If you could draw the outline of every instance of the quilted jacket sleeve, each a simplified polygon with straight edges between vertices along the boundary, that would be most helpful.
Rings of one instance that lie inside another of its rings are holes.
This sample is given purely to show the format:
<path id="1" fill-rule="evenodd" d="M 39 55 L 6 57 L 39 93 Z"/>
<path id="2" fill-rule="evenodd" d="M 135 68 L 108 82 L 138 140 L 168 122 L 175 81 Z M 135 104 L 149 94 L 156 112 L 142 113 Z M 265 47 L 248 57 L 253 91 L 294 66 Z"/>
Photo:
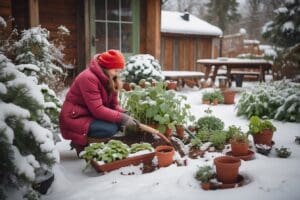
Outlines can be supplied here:
<path id="1" fill-rule="evenodd" d="M 91 77 L 87 77 L 85 78 L 80 80 L 79 85 L 80 90 L 86 104 L 91 114 L 97 119 L 103 120 L 111 122 L 118 123 L 121 121 L 121 113 L 118 111 L 109 108 L 103 105 L 102 100 L 102 98 L 100 92 L 98 88 L 98 82 L 96 78 Z"/>

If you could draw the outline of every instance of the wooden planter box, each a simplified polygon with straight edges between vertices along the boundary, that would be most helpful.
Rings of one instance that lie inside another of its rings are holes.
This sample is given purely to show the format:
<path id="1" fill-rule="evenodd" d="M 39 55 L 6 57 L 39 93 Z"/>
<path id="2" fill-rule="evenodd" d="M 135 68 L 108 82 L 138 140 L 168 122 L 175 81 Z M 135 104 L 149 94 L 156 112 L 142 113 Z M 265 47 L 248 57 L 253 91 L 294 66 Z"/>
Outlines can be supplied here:
<path id="1" fill-rule="evenodd" d="M 131 165 L 138 165 L 141 163 L 147 164 L 151 164 L 152 161 L 155 155 L 155 152 L 145 154 L 131 157 L 122 160 L 118 160 L 110 163 L 100 165 L 97 161 L 93 160 L 92 160 L 91 164 L 96 170 L 96 171 L 101 173 L 104 172 L 109 172 L 120 168 L 123 167 Z"/>

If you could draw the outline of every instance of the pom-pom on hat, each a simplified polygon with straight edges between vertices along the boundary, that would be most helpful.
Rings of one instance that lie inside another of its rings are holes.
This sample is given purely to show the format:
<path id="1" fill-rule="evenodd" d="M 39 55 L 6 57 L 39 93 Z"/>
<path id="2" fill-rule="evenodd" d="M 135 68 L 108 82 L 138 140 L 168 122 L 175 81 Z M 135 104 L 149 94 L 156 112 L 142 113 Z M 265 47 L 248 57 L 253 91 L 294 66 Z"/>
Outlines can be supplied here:
<path id="1" fill-rule="evenodd" d="M 125 59 L 123 55 L 120 51 L 116 50 L 109 50 L 105 52 L 100 54 L 97 58 L 98 63 L 102 68 L 109 69 L 123 69 L 125 65 Z"/>

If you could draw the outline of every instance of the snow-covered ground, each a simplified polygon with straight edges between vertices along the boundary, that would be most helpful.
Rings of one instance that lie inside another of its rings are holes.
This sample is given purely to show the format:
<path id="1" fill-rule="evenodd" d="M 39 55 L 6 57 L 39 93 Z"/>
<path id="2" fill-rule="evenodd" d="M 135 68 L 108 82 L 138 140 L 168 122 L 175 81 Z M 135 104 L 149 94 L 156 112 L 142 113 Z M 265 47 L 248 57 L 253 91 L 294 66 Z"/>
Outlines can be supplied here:
<path id="1" fill-rule="evenodd" d="M 273 138 L 275 142 L 275 148 L 283 146 L 291 148 L 292 154 L 288 159 L 277 158 L 274 147 L 268 157 L 256 153 L 254 159 L 250 161 L 243 161 L 240 170 L 240 174 L 246 178 L 247 184 L 239 188 L 222 190 L 208 191 L 202 190 L 198 182 L 194 177 L 196 171 L 198 167 L 204 164 L 212 164 L 214 156 L 222 154 L 218 153 L 206 153 L 204 157 L 194 160 L 188 159 L 188 166 L 178 167 L 174 164 L 166 168 L 162 168 L 151 173 L 145 174 L 139 173 L 138 167 L 127 167 L 102 175 L 97 173 L 94 169 L 90 168 L 85 172 L 82 171 L 85 166 L 84 160 L 77 158 L 75 151 L 69 151 L 69 141 L 64 140 L 56 144 L 60 154 L 60 163 L 54 167 L 55 176 L 55 180 L 50 190 L 47 195 L 43 196 L 43 199 L 52 200 L 82 200 L 111 199 L 116 200 L 120 199 L 141 200 L 147 199 L 152 200 L 187 199 L 185 200 L 200 199 L 246 199 L 280 200 L 284 199 L 295 200 L 300 198 L 300 192 L 299 188 L 300 182 L 300 146 L 294 142 L 295 136 L 300 136 L 300 124 L 275 121 L 272 121 L 277 128 Z M 220 105 L 216 106 L 211 106 L 214 115 L 220 118 L 224 121 L 226 129 L 230 125 L 234 125 L 241 126 L 244 131 L 248 131 L 248 120 L 244 118 L 236 116 L 236 111 L 234 105 Z M 204 115 L 204 110 L 209 106 L 201 104 L 201 95 L 204 90 L 185 88 L 179 93 L 188 96 L 187 100 L 192 106 L 192 113 L 198 118 Z M 135 175 L 121 175 L 121 172 L 125 173 L 135 171 Z M 248 87 L 247 83 L 244 83 L 243 89 Z M 236 96 L 236 101 L 240 97 Z"/>

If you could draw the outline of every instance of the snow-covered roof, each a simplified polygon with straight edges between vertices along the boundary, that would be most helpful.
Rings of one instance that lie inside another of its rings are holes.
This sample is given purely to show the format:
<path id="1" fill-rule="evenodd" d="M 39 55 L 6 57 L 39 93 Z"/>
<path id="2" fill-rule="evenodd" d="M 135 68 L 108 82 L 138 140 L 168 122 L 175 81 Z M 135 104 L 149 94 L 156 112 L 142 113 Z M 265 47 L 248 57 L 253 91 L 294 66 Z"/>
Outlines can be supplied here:
<path id="1" fill-rule="evenodd" d="M 218 36 L 222 35 L 222 30 L 216 26 L 212 25 L 205 21 L 200 19 L 195 16 L 190 14 L 189 19 L 189 21 L 185 21 L 181 16 L 185 14 L 184 13 L 172 11 L 162 11 L 161 14 L 161 32 L 168 33 L 189 34 L 201 35 Z"/>

